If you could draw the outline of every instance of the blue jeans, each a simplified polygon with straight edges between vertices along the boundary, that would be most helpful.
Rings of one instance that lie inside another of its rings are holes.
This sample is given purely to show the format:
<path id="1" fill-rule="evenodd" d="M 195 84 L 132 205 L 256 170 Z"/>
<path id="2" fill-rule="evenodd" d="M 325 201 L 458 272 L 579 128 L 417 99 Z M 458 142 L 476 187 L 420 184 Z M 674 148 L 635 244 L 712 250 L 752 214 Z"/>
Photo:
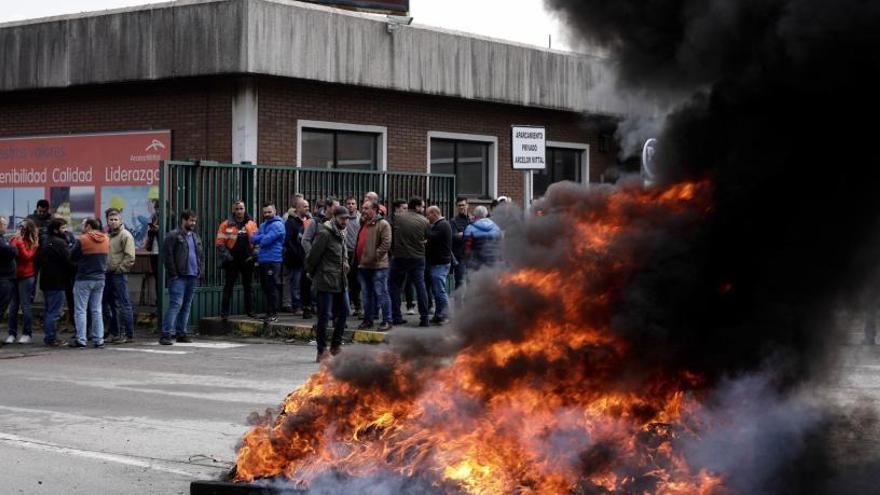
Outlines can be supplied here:
<path id="1" fill-rule="evenodd" d="M 295 268 L 287 268 L 290 274 L 289 277 L 289 290 L 291 307 L 295 312 L 303 307 L 303 297 L 301 297 L 301 283 L 304 272 L 304 268 L 300 267 Z"/>
<path id="2" fill-rule="evenodd" d="M 15 280 L 12 278 L 0 278 L 0 317 L 4 314 L 9 306 L 16 288 Z"/>
<path id="3" fill-rule="evenodd" d="M 16 286 L 12 293 L 12 297 L 9 309 L 9 319 L 8 326 L 10 335 L 17 336 L 18 322 L 18 312 L 20 307 L 23 314 L 23 334 L 29 336 L 32 334 L 32 295 L 35 285 L 35 277 L 20 278 L 15 281 Z"/>
<path id="4" fill-rule="evenodd" d="M 394 321 L 399 321 L 403 319 L 400 307 L 401 301 L 401 295 L 406 281 L 411 281 L 415 288 L 417 298 L 420 317 L 421 321 L 427 321 L 429 317 L 428 308 L 427 293 L 425 283 L 425 259 L 395 258 L 392 263 L 389 275 L 389 281 L 392 310 Z"/>
<path id="5" fill-rule="evenodd" d="M 317 296 L 317 303 L 318 319 L 316 329 L 316 340 L 318 353 L 323 353 L 327 346 L 326 337 L 326 333 L 329 321 L 333 320 L 334 326 L 330 344 L 331 348 L 340 348 L 348 314 L 350 310 L 347 291 L 337 293 L 318 291 Z"/>
<path id="6" fill-rule="evenodd" d="M 429 265 L 431 283 L 434 300 L 434 318 L 444 318 L 448 317 L 448 308 L 449 302 L 446 290 L 447 284 L 447 279 L 450 269 L 450 264 L 445 264 L 441 265 Z"/>
<path id="7" fill-rule="evenodd" d="M 266 314 L 269 316 L 277 315 L 281 299 L 281 290 L 283 286 L 281 279 L 281 263 L 275 262 L 265 262 L 258 266 L 259 275 L 265 301 L 264 305 Z"/>
<path id="8" fill-rule="evenodd" d="M 134 320 L 133 311 L 129 296 L 127 284 L 127 274 L 123 273 L 107 273 L 105 277 L 105 298 L 110 328 L 109 333 L 114 336 L 123 335 L 130 338 L 133 338 Z"/>
<path id="9" fill-rule="evenodd" d="M 43 291 L 45 308 L 44 323 L 44 343 L 48 344 L 54 342 L 57 338 L 57 321 L 60 316 L 63 305 L 66 299 L 66 290 L 50 290 Z"/>
<path id="10" fill-rule="evenodd" d="M 187 335 L 187 326 L 196 285 L 197 277 L 191 276 L 178 276 L 170 279 L 168 284 L 169 302 L 164 316 L 161 334 L 162 338 L 170 338 L 172 329 L 177 337 L 182 337 Z"/>
<path id="11" fill-rule="evenodd" d="M 104 287 L 105 283 L 104 280 L 77 280 L 74 285 L 75 314 L 76 330 L 76 339 L 82 346 L 87 343 L 86 336 L 87 320 L 86 311 L 90 312 L 91 320 L 91 329 L 92 339 L 95 345 L 99 345 L 103 344 L 103 335 L 104 333 L 102 311 L 102 300 Z"/>
<path id="12" fill-rule="evenodd" d="M 362 296 L 364 303 L 364 319 L 371 322 L 378 319 L 380 308 L 382 315 L 382 322 L 391 322 L 393 318 L 391 311 L 391 302 L 388 290 L 388 279 L 389 269 L 372 269 L 360 267 L 358 271 Z"/>

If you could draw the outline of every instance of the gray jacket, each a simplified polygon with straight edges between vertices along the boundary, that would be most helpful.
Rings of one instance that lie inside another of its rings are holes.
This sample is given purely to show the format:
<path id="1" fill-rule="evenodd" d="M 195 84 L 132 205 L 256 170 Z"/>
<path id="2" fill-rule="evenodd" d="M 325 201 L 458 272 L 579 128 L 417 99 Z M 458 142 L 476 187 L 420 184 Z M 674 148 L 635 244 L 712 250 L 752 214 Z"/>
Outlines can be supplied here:
<path id="1" fill-rule="evenodd" d="M 306 258 L 306 271 L 309 275 L 317 291 L 338 293 L 346 291 L 346 284 L 347 252 L 344 245 L 344 232 L 340 230 L 332 219 L 319 226 L 309 253 Z"/>
<path id="2" fill-rule="evenodd" d="M 360 212 L 355 212 L 355 215 L 349 215 L 349 220 L 345 232 L 345 247 L 348 252 L 354 252 L 356 248 L 357 236 L 360 226 Z"/>
<path id="3" fill-rule="evenodd" d="M 314 215 L 310 217 L 312 221 L 303 234 L 301 242 L 305 254 L 307 257 L 311 249 L 317 231 L 317 227 L 325 221 L 324 216 Z"/>
<path id="4" fill-rule="evenodd" d="M 162 257 L 164 261 L 164 265 L 169 279 L 183 275 L 188 272 L 189 247 L 186 234 L 178 228 L 168 233 L 164 241 L 162 252 Z M 194 240 L 199 267 L 199 277 L 201 278 L 204 274 L 204 251 L 202 241 L 197 233 L 193 232 Z"/>

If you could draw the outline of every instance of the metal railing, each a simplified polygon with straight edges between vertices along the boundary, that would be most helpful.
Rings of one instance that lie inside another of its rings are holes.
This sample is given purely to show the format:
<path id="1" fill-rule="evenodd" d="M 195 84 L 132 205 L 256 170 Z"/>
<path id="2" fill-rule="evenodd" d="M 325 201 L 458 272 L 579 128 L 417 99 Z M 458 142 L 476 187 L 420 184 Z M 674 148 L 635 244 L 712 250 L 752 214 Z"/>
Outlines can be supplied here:
<path id="1" fill-rule="evenodd" d="M 160 247 L 168 232 L 178 227 L 179 215 L 185 209 L 194 210 L 198 217 L 196 230 L 205 246 L 205 272 L 197 287 L 189 326 L 194 328 L 202 317 L 219 315 L 225 274 L 221 271 L 214 243 L 219 223 L 230 215 L 232 201 L 243 200 L 250 215 L 259 223 L 259 205 L 269 202 L 276 204 L 280 216 L 286 211 L 294 194 L 300 193 L 314 205 L 317 200 L 332 195 L 343 201 L 348 195 L 360 199 L 368 192 L 374 191 L 388 204 L 396 198 L 407 199 L 412 196 L 420 196 L 430 204 L 438 205 L 447 216 L 451 217 L 454 213 L 456 194 L 454 175 L 377 171 L 337 170 L 243 164 L 227 164 L 203 161 L 199 162 L 165 161 L 160 164 L 160 203 L 162 210 L 160 217 Z M 230 309 L 234 313 L 241 312 L 243 305 L 243 295 L 240 283 L 234 290 Z M 164 314 L 167 301 L 167 290 L 163 290 L 159 303 L 160 314 Z M 165 276 L 160 253 L 159 287 L 165 287 Z M 260 311 L 262 298 L 258 294 L 260 289 L 255 289 L 255 309 Z"/>
<path id="2" fill-rule="evenodd" d="M 439 206 L 446 216 L 454 215 L 455 197 L 455 179 L 453 175 L 400 172 L 274 167 L 257 167 L 256 174 L 257 190 L 256 194 L 257 202 L 255 207 L 268 202 L 275 203 L 281 213 L 289 206 L 293 195 L 297 193 L 303 194 L 313 207 L 317 201 L 333 194 L 342 204 L 347 197 L 355 197 L 359 201 L 368 192 L 375 192 L 388 204 L 397 199 L 408 199 L 413 196 L 420 196 L 430 204 Z"/>

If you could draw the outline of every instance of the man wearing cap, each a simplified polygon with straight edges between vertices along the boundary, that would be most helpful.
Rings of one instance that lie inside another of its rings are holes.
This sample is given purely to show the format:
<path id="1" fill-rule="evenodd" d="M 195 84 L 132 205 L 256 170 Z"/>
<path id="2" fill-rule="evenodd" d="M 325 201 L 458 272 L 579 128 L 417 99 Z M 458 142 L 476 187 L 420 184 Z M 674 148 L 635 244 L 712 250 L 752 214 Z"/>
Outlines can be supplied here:
<path id="1" fill-rule="evenodd" d="M 340 352 L 343 334 L 349 309 L 347 293 L 347 276 L 349 268 L 345 243 L 345 231 L 349 218 L 349 212 L 347 208 L 338 205 L 329 210 L 333 215 L 316 229 L 314 240 L 306 258 L 306 270 L 317 292 L 317 303 L 318 319 L 316 328 L 317 358 L 318 363 L 326 357 L 326 335 L 328 323 L 332 316 L 334 324 L 330 345 L 330 354 L 335 355 Z"/>

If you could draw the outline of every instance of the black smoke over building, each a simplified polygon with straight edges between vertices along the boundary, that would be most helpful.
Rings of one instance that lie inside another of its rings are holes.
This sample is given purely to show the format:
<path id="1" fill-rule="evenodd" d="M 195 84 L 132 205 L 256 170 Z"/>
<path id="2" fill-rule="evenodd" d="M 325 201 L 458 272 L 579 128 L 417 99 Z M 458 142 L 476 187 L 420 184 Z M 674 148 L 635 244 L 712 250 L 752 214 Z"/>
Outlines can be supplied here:
<path id="1" fill-rule="evenodd" d="M 702 367 L 722 374 L 755 368 L 771 356 L 787 363 L 788 378 L 797 379 L 821 361 L 833 335 L 830 310 L 841 296 L 851 296 L 873 283 L 880 252 L 880 193 L 880 169 L 873 155 L 878 90 L 880 3 L 865 1 L 830 2 L 819 0 L 704 1 L 688 0 L 633 1 L 546 0 L 568 25 L 574 36 L 607 50 L 618 74 L 622 91 L 692 94 L 670 113 L 659 139 L 660 183 L 707 179 L 714 183 L 713 211 L 675 274 L 659 269 L 632 289 L 644 293 L 677 293 L 672 298 L 640 297 L 642 318 L 681 333 L 684 355 Z M 662 307 L 651 304 L 664 299 Z"/>
<path id="2" fill-rule="evenodd" d="M 701 371 L 726 390 L 725 380 L 770 371 L 770 381 L 750 395 L 759 403 L 773 404 L 743 413 L 757 442 L 731 442 L 734 432 L 711 448 L 702 445 L 709 466 L 743 449 L 754 454 L 732 471 L 731 489 L 754 493 L 856 493 L 876 484 L 876 460 L 866 457 L 856 469 L 844 471 L 828 455 L 830 445 L 846 436 L 856 436 L 865 423 L 876 423 L 871 410 L 818 410 L 789 402 L 792 391 L 827 374 L 843 338 L 833 318 L 842 301 L 853 307 L 880 303 L 877 290 L 880 255 L 880 171 L 873 150 L 877 129 L 880 3 L 854 0 L 835 2 L 816 0 L 706 1 L 681 0 L 634 1 L 546 0 L 546 5 L 561 16 L 575 38 L 608 51 L 623 92 L 691 95 L 675 101 L 659 137 L 659 184 L 708 179 L 713 183 L 712 210 L 695 236 L 670 257 L 668 248 L 649 252 L 642 273 L 633 280 L 622 303 L 616 329 L 652 342 L 655 358 Z M 730 414 L 732 402 L 727 395 L 719 409 Z M 801 428 L 777 428 L 786 421 Z"/>

